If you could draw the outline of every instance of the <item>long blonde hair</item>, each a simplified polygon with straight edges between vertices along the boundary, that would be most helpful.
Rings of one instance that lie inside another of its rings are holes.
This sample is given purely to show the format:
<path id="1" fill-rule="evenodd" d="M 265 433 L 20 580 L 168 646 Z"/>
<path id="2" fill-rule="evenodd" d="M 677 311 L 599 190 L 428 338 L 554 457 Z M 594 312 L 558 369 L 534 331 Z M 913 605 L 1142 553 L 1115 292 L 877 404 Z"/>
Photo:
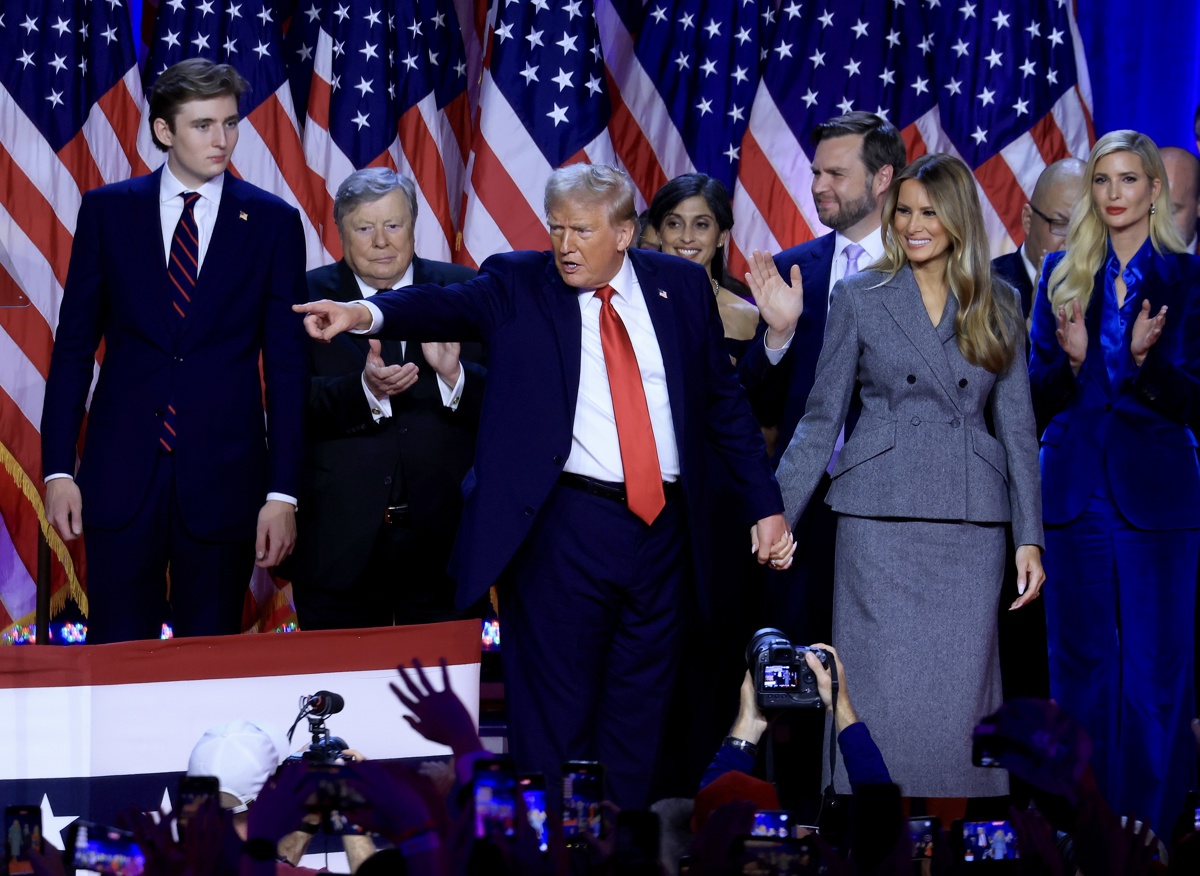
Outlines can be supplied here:
<path id="1" fill-rule="evenodd" d="M 936 153 L 923 156 L 910 163 L 893 181 L 888 191 L 883 210 L 884 256 L 873 267 L 893 276 L 909 262 L 893 225 L 900 187 L 905 180 L 916 180 L 924 186 L 929 200 L 951 241 L 946 268 L 947 283 L 959 306 L 955 320 L 956 342 L 966 361 L 995 373 L 1005 370 L 1012 361 L 1017 347 L 1014 326 L 1020 322 L 1014 299 L 995 294 L 987 241 L 974 177 L 962 161 L 950 155 Z"/>
<path id="2" fill-rule="evenodd" d="M 1097 141 L 1090 154 L 1085 171 L 1086 184 L 1084 195 L 1073 210 L 1068 229 L 1065 253 L 1050 275 L 1047 288 L 1051 305 L 1055 310 L 1077 298 L 1083 312 L 1087 311 L 1097 274 L 1107 254 L 1108 232 L 1095 199 L 1094 182 L 1098 160 L 1115 152 L 1128 152 L 1140 157 L 1143 171 L 1151 181 L 1158 180 L 1161 186 L 1149 218 L 1149 233 L 1153 248 L 1158 252 L 1185 252 L 1186 245 L 1171 221 L 1171 201 L 1165 167 L 1156 144 L 1147 135 L 1131 130 L 1118 130 L 1106 134 Z"/>

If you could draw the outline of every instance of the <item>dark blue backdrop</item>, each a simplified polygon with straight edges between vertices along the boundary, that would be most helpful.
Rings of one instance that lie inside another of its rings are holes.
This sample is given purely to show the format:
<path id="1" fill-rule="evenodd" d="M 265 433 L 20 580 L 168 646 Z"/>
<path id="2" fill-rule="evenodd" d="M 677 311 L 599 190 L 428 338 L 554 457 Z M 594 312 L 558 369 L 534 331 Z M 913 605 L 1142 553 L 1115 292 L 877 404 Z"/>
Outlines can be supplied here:
<path id="1" fill-rule="evenodd" d="M 1085 48 L 1092 87 L 1097 135 L 1119 128 L 1131 128 L 1148 134 L 1160 146 L 1180 146 L 1196 151 L 1193 120 L 1200 97 L 1200 5 L 1194 0 L 1077 0 L 1078 23 Z"/>

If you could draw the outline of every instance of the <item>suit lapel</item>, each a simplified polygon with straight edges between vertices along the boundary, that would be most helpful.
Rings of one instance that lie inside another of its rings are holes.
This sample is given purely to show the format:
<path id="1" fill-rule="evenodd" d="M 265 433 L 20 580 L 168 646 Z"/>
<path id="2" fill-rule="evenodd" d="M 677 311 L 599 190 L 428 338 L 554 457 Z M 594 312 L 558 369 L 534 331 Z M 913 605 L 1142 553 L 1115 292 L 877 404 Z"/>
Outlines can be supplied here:
<path id="1" fill-rule="evenodd" d="M 547 262 L 543 277 L 543 294 L 558 344 L 564 384 L 563 389 L 567 401 L 566 410 L 574 412 L 577 403 L 580 379 L 582 339 L 582 322 L 577 290 L 569 286 L 562 280 L 554 263 L 552 254 L 547 253 Z"/>
<path id="2" fill-rule="evenodd" d="M 834 260 L 835 234 L 831 232 L 821 239 L 821 245 L 812 251 L 806 264 L 801 264 L 802 275 L 815 284 L 814 289 L 805 288 L 805 311 L 811 310 L 814 320 L 822 333 L 827 319 L 829 298 L 829 284 Z"/>
<path id="3" fill-rule="evenodd" d="M 653 325 L 662 358 L 676 440 L 679 447 L 683 447 L 682 436 L 685 430 L 683 401 L 686 397 L 684 385 L 684 370 L 674 308 L 678 305 L 672 303 L 665 284 L 653 267 L 642 263 L 635 250 L 630 250 L 631 265 L 638 278 L 643 298 Z M 691 290 L 675 287 L 676 294 L 690 294 Z M 709 293 L 706 288 L 701 294 Z"/>
<path id="4" fill-rule="evenodd" d="M 954 332 L 954 315 L 957 310 L 957 303 L 952 293 L 948 295 L 939 330 L 932 323 L 922 301 L 921 294 L 910 268 L 906 267 L 895 276 L 890 294 L 883 296 L 884 306 L 925 360 L 950 400 L 957 408 L 958 398 L 944 345 L 948 337 L 952 340 Z"/>
<path id="5" fill-rule="evenodd" d="M 167 277 L 167 258 L 162 237 L 162 217 L 160 205 L 160 195 L 162 167 L 136 180 L 136 184 L 140 186 L 137 197 L 133 202 L 134 215 L 128 218 L 131 229 L 142 229 L 141 233 L 135 232 L 135 237 L 153 241 L 153 245 L 133 249 L 146 252 L 147 277 L 160 278 L 151 303 L 151 309 L 160 323 L 165 337 L 173 337 L 178 329 L 177 318 L 171 304 L 172 300 Z"/>
<path id="6" fill-rule="evenodd" d="M 253 212 L 244 195 L 245 184 L 227 172 L 221 194 L 221 200 L 212 236 L 197 281 L 196 291 L 183 326 L 184 332 L 193 331 L 209 311 L 222 306 L 225 296 L 242 292 L 242 285 L 229 282 L 231 271 L 240 273 L 240 266 L 253 255 L 244 251 L 251 236 L 247 233 Z"/>

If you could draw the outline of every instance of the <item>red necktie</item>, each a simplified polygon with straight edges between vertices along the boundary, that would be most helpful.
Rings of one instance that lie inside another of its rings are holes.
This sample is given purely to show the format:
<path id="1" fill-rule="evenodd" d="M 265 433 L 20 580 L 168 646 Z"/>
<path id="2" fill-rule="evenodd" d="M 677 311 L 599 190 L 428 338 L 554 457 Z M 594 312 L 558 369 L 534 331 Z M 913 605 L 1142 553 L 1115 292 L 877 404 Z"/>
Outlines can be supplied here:
<path id="1" fill-rule="evenodd" d="M 196 286 L 198 273 L 199 233 L 194 214 L 194 208 L 201 195 L 196 192 L 182 192 L 180 196 L 184 198 L 184 207 L 171 242 L 167 265 L 173 309 L 181 320 L 186 317 L 186 313 Z M 173 451 L 176 438 L 176 412 L 171 402 L 164 413 L 162 433 L 159 440 L 163 450 L 169 453 Z"/>
<path id="2" fill-rule="evenodd" d="M 611 302 L 615 290 L 610 286 L 605 286 L 594 293 L 601 303 L 599 324 L 602 348 L 609 380 L 624 474 L 625 486 L 629 510 L 648 524 L 652 523 L 664 507 L 665 500 L 657 451 L 639 366 L 628 332 Z"/>

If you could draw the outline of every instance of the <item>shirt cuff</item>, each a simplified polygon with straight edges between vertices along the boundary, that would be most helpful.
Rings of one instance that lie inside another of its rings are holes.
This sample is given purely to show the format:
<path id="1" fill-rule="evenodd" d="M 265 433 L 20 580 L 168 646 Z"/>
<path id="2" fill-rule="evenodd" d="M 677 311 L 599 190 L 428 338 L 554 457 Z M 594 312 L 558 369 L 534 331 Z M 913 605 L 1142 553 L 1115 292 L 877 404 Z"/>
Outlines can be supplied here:
<path id="1" fill-rule="evenodd" d="M 437 376 L 437 384 L 441 394 L 443 406 L 452 410 L 456 410 L 460 403 L 465 380 L 465 371 L 460 360 L 459 374 L 455 384 L 451 387 L 444 381 L 440 375 Z"/>
<path id="2" fill-rule="evenodd" d="M 278 501 L 285 502 L 292 505 L 294 509 L 298 507 L 298 502 L 296 498 L 287 494 L 275 492 L 269 492 L 266 497 L 266 501 Z"/>
<path id="3" fill-rule="evenodd" d="M 376 305 L 366 300 L 353 302 L 363 306 L 370 312 L 372 319 L 370 327 L 366 330 L 352 329 L 350 333 L 364 335 L 377 333 L 382 324 L 383 320 L 382 312 Z"/>
<path id="4" fill-rule="evenodd" d="M 73 479 L 72 475 L 65 473 L 54 473 L 44 477 L 44 483 L 48 483 L 52 480 L 59 479 Z"/>
<path id="5" fill-rule="evenodd" d="M 772 365 L 778 365 L 790 347 L 791 343 L 794 338 L 794 331 L 779 349 L 774 349 L 769 346 L 766 341 L 766 336 L 764 333 L 764 347 L 768 361 Z"/>
<path id="6" fill-rule="evenodd" d="M 360 380 L 372 419 L 377 423 L 384 418 L 388 418 L 392 416 L 392 410 L 389 397 L 382 400 L 376 398 L 367 385 L 364 373 Z"/>

